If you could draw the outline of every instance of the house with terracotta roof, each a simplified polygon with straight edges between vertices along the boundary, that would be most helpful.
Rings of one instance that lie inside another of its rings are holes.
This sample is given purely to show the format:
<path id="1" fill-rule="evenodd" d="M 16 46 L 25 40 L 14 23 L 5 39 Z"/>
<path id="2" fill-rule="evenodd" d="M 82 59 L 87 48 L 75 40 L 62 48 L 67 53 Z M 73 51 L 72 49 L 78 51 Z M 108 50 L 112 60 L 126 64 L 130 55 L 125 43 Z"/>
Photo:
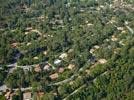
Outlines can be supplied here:
<path id="1" fill-rule="evenodd" d="M 32 100 L 32 93 L 30 92 L 27 92 L 23 93 L 23 100 Z"/>
<path id="2" fill-rule="evenodd" d="M 49 77 L 53 80 L 57 79 L 58 77 L 58 73 L 53 73 L 55 74 L 51 74 Z"/>
<path id="3" fill-rule="evenodd" d="M 69 64 L 68 66 L 68 70 L 69 69 L 71 70 L 75 68 L 75 64 Z"/>

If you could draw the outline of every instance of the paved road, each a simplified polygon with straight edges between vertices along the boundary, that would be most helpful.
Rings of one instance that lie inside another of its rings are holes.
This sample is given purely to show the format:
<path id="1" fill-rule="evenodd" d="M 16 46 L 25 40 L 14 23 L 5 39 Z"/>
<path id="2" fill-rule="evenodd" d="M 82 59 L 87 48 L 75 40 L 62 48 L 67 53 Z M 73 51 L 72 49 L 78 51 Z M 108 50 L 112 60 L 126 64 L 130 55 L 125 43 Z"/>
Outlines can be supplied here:
<path id="1" fill-rule="evenodd" d="M 126 28 L 131 32 L 129 33 L 134 34 L 134 32 L 132 28 L 126 25 Z"/>
<path id="2" fill-rule="evenodd" d="M 67 98 L 76 93 L 80 90 L 86 86 L 86 84 L 85 84 L 81 86 L 77 89 L 73 91 L 73 92 L 63 99 L 63 100 L 67 100 Z"/>
<path id="3" fill-rule="evenodd" d="M 67 98 L 68 98 L 79 91 L 80 90 L 85 87 L 86 87 L 86 84 L 84 84 L 75 90 L 70 94 L 63 99 L 63 100 L 67 100 Z M 97 76 L 99 76 L 103 75 L 107 73 L 107 71 L 105 71 L 99 75 Z M 92 80 L 88 82 L 90 82 L 96 80 L 97 77 L 96 77 Z"/>

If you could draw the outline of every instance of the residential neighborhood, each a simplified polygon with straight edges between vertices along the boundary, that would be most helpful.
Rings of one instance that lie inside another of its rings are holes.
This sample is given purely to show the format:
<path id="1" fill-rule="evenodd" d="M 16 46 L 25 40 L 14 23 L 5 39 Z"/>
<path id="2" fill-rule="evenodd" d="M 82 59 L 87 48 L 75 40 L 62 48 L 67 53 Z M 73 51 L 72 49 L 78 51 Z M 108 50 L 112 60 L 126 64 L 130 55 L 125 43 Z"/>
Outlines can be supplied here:
<path id="1" fill-rule="evenodd" d="M 0 6 L 0 100 L 134 100 L 133 91 L 133 76 L 134 62 L 134 30 L 134 0 L 6 0 L 2 0 Z"/>

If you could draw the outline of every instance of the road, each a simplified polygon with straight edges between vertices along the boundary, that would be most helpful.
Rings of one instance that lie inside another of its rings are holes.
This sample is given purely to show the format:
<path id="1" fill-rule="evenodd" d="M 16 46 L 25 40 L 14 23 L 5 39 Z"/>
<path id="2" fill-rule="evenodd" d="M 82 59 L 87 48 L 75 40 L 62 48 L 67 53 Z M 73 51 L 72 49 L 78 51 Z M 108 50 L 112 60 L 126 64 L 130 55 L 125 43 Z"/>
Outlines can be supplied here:
<path id="1" fill-rule="evenodd" d="M 67 100 L 67 98 L 76 93 L 83 88 L 86 87 L 86 84 L 85 84 L 81 86 L 77 89 L 73 91 L 73 92 L 63 99 L 63 100 Z"/>
<path id="2" fill-rule="evenodd" d="M 79 91 L 80 90 L 85 87 L 86 87 L 86 83 L 80 86 L 80 87 L 75 90 L 70 94 L 63 99 L 63 100 L 67 100 L 67 98 L 68 98 Z M 107 73 L 107 71 L 105 71 L 99 75 L 98 75 L 92 80 L 88 82 L 90 82 L 96 80 L 97 77 L 103 75 Z"/>

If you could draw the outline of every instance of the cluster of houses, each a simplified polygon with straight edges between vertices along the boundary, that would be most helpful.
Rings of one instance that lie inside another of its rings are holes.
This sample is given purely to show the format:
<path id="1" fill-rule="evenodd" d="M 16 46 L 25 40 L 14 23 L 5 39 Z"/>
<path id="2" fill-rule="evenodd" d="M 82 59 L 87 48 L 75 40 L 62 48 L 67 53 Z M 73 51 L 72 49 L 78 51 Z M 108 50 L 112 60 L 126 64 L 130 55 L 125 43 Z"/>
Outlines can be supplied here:
<path id="1" fill-rule="evenodd" d="M 56 80 L 59 76 L 59 74 L 64 72 L 66 70 L 64 69 L 73 70 L 76 66 L 76 65 L 72 63 L 68 64 L 68 66 L 66 68 L 62 67 L 58 67 L 56 68 L 47 62 L 43 64 L 38 64 L 31 66 L 18 66 L 22 68 L 23 68 L 24 71 L 28 71 L 27 70 L 31 71 L 33 68 L 35 72 L 39 73 L 43 71 L 48 71 L 55 70 L 54 73 L 50 74 L 49 76 L 51 80 Z M 5 90 L 6 90 L 5 95 L 6 99 L 8 100 L 12 100 L 12 97 L 17 94 L 15 94 L 16 92 L 15 91 L 17 90 L 13 91 L 12 91 L 6 87 Z M 68 53 L 62 53 L 59 57 L 59 59 L 56 59 L 54 62 L 55 65 L 60 65 L 60 64 L 62 61 L 62 59 L 66 59 L 68 55 L 66 54 Z M 30 92 L 26 92 L 26 90 L 23 94 L 23 100 L 32 100 L 32 93 Z"/>
<path id="2" fill-rule="evenodd" d="M 22 93 L 22 97 L 19 99 L 26 100 L 34 100 L 36 97 L 36 100 L 40 100 L 44 95 L 44 92 L 39 92 L 35 93 L 37 94 L 35 98 L 32 97 L 34 97 L 32 93 L 33 92 L 27 91 Z M 6 100 L 13 100 L 13 96 L 19 95 L 17 93 L 17 92 L 11 90 L 7 90 L 4 96 L 5 96 Z"/>

